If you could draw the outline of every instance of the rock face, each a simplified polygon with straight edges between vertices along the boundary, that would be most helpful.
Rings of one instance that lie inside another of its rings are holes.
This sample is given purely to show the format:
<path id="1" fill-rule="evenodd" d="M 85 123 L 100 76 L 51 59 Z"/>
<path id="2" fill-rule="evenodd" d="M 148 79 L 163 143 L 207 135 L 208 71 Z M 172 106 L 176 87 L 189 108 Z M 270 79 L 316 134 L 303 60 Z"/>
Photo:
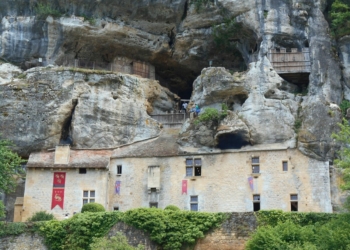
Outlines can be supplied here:
<path id="1" fill-rule="evenodd" d="M 140 80 L 135 82 L 132 77 L 117 75 L 94 75 L 68 71 L 30 70 L 26 73 L 26 79 L 11 79 L 11 74 L 19 75 L 18 69 L 9 69 L 0 75 L 1 82 L 12 82 L 2 86 L 5 97 L 1 102 L 2 112 L 9 113 L 0 124 L 2 131 L 11 124 L 10 119 L 15 119 L 16 128 L 9 129 L 15 134 L 9 136 L 21 148 L 27 147 L 23 141 L 33 141 L 32 148 L 37 149 L 51 146 L 62 137 L 70 138 L 77 147 L 109 147 L 155 135 L 160 130 L 146 114 L 171 109 L 176 98 L 171 92 L 180 94 L 182 98 L 189 98 L 203 108 L 221 108 L 222 102 L 228 105 L 229 115 L 217 124 L 201 124 L 199 128 L 188 122 L 183 126 L 180 141 L 181 145 L 209 148 L 225 148 L 222 144 L 225 137 L 240 141 L 239 145 L 280 143 L 289 147 L 296 147 L 306 155 L 321 160 L 333 159 L 331 133 L 336 129 L 341 117 L 338 107 L 343 98 L 350 99 L 348 66 L 349 38 L 345 37 L 339 40 L 339 59 L 324 14 L 329 8 L 329 0 L 293 0 L 289 1 L 271 0 L 262 1 L 248 0 L 218 0 L 200 4 L 184 0 L 103 1 L 77 0 L 44 0 L 40 5 L 32 0 L 27 6 L 23 0 L 5 1 L 0 2 L 1 29 L 0 56 L 25 68 L 35 65 L 63 64 L 66 59 L 80 59 L 108 63 L 115 62 L 121 56 L 150 63 L 156 67 L 156 76 L 163 86 L 168 86 L 170 91 L 157 87 L 146 90 Z M 269 60 L 268 53 L 271 48 L 308 48 L 310 52 L 310 70 L 306 82 L 293 84 L 287 76 L 280 77 Z M 39 6 L 49 7 L 51 15 L 43 13 Z M 27 106 L 39 114 L 27 114 Z M 46 122 L 46 126 L 38 124 L 39 120 Z M 19 104 L 14 108 L 11 104 L 15 102 Z M 307 91 L 297 93 L 300 88 Z M 213 67 L 206 68 L 210 63 Z"/>
<path id="2" fill-rule="evenodd" d="M 1 114 L 0 129 L 5 137 L 13 141 L 21 155 L 26 156 L 31 152 L 54 147 L 60 143 L 69 143 L 78 148 L 102 148 L 113 147 L 123 144 L 156 136 L 160 131 L 160 124 L 149 116 L 147 112 L 158 110 L 164 112 L 172 109 L 178 97 L 159 85 L 157 81 L 144 79 L 129 75 L 102 73 L 85 70 L 76 71 L 62 68 L 34 68 L 20 74 L 14 74 L 9 82 L 3 81 L 0 87 L 0 92 L 2 97 L 0 106 Z"/>

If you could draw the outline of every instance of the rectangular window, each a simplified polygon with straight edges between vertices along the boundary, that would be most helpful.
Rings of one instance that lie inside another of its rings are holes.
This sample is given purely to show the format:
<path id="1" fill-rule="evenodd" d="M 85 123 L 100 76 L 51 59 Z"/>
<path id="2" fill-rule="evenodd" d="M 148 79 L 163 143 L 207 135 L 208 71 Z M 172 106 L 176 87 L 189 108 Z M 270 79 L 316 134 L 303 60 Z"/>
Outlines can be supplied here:
<path id="1" fill-rule="evenodd" d="M 252 157 L 252 173 L 260 173 L 259 157 Z"/>
<path id="2" fill-rule="evenodd" d="M 119 207 L 117 206 L 112 209 L 115 211 L 119 211 Z"/>
<path id="3" fill-rule="evenodd" d="M 194 158 L 196 159 L 191 158 L 187 158 L 189 159 L 186 159 L 186 176 L 201 176 L 201 170 L 202 162 L 200 158 Z"/>
<path id="4" fill-rule="evenodd" d="M 258 194 L 254 195 L 253 196 L 253 211 L 259 211 L 260 209 L 260 195 L 256 195 Z"/>
<path id="5" fill-rule="evenodd" d="M 153 208 L 158 208 L 158 202 L 150 202 L 149 205 L 150 203 L 150 208 L 155 207 Z"/>
<path id="6" fill-rule="evenodd" d="M 117 165 L 117 175 L 121 175 L 122 173 L 122 165 Z"/>
<path id="7" fill-rule="evenodd" d="M 298 195 L 296 194 L 292 194 L 290 195 L 291 205 L 291 211 L 298 211 Z"/>
<path id="8" fill-rule="evenodd" d="M 86 174 L 87 173 L 87 169 L 85 168 L 79 168 L 79 174 Z"/>
<path id="9" fill-rule="evenodd" d="M 283 171 L 288 171 L 288 162 L 287 161 L 283 161 L 282 163 L 283 169 Z"/>
<path id="10" fill-rule="evenodd" d="M 95 190 L 84 190 L 83 193 L 83 205 L 88 203 L 92 203 L 95 202 Z"/>
<path id="11" fill-rule="evenodd" d="M 198 196 L 190 196 L 190 210 L 193 211 L 198 211 Z"/>
<path id="12" fill-rule="evenodd" d="M 193 176 L 193 167 L 186 167 L 186 176 Z"/>

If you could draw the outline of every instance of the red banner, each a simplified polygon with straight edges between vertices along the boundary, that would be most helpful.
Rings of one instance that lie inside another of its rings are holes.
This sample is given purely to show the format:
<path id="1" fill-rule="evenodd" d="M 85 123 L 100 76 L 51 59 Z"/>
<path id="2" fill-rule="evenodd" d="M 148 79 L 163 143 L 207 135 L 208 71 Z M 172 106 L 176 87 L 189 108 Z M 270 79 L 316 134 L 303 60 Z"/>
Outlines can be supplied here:
<path id="1" fill-rule="evenodd" d="M 52 202 L 51 209 L 52 209 L 57 205 L 63 209 L 64 197 L 64 188 L 54 188 L 52 192 Z"/>
<path id="2" fill-rule="evenodd" d="M 53 187 L 65 187 L 65 185 L 66 173 L 64 172 L 54 172 Z"/>
<path id="3" fill-rule="evenodd" d="M 182 194 L 186 193 L 187 195 L 187 180 L 182 180 Z"/>

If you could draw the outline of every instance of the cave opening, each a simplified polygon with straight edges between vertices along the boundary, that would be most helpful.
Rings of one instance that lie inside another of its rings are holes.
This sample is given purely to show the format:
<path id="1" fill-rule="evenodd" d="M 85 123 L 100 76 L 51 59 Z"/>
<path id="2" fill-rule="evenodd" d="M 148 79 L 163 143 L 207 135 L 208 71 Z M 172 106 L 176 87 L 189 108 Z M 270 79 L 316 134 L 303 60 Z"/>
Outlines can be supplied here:
<path id="1" fill-rule="evenodd" d="M 217 148 L 224 150 L 225 149 L 241 149 L 242 147 L 250 144 L 248 140 L 242 135 L 244 134 L 237 132 L 239 133 L 228 133 L 222 134 L 218 136 L 218 141 Z"/>
<path id="2" fill-rule="evenodd" d="M 73 143 L 73 141 L 71 131 L 71 125 L 74 112 L 76 107 L 78 103 L 78 101 L 77 99 L 73 99 L 72 102 L 72 109 L 70 115 L 64 120 L 61 131 L 61 135 L 59 144 L 62 145 L 72 145 Z"/>
<path id="3" fill-rule="evenodd" d="M 294 94 L 299 94 L 306 95 L 308 91 L 309 81 L 309 77 L 310 73 L 288 73 L 284 74 L 279 74 L 281 78 L 282 78 L 288 82 L 294 84 L 296 87 L 295 91 L 294 89 Z"/>

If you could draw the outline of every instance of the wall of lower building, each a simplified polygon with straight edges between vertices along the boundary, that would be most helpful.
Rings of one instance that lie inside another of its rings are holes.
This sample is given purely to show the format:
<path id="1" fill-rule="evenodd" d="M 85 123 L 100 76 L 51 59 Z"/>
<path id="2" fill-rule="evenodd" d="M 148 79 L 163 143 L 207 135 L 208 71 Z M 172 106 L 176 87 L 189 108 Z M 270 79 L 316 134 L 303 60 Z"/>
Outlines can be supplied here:
<path id="1" fill-rule="evenodd" d="M 22 221 L 26 221 L 30 217 L 36 212 L 41 211 L 45 211 L 54 215 L 58 219 L 63 219 L 67 213 L 69 218 L 76 212 L 80 212 L 83 204 L 83 191 L 95 191 L 95 202 L 102 204 L 106 207 L 107 205 L 107 194 L 106 194 L 108 183 L 108 170 L 92 169 L 87 169 L 86 174 L 80 174 L 78 169 L 63 169 L 59 170 L 51 169 L 42 169 L 28 168 L 27 173 L 22 213 Z M 52 210 L 51 208 L 53 184 L 53 178 L 54 172 L 66 172 L 66 177 L 64 189 L 64 200 L 63 209 L 56 205 Z"/>
<path id="2" fill-rule="evenodd" d="M 150 206 L 150 202 L 156 199 L 159 208 L 164 208 L 168 205 L 175 205 L 184 210 L 190 210 L 190 196 L 198 196 L 198 205 L 199 211 L 218 212 L 240 212 L 253 211 L 253 194 L 259 194 L 261 198 L 260 208 L 265 210 L 272 209 L 280 209 L 286 211 L 291 211 L 291 194 L 298 194 L 298 211 L 332 212 L 330 191 L 329 167 L 328 162 L 323 162 L 308 158 L 295 149 L 277 150 L 246 152 L 234 152 L 217 154 L 176 156 L 177 157 L 121 158 L 111 159 L 110 169 L 109 202 L 108 206 L 109 210 L 118 209 L 123 211 L 134 208 Z M 155 193 L 148 188 L 148 166 L 160 166 L 160 188 Z M 186 177 L 186 158 L 202 158 L 202 171 L 201 176 Z M 259 157 L 260 174 L 254 176 L 252 186 L 248 183 L 248 178 L 252 177 L 252 156 Z M 187 181 L 187 193 L 182 192 L 183 180 Z M 117 176 L 117 165 L 122 165 L 122 174 Z M 283 171 L 282 164 L 285 160 L 288 165 L 288 171 Z M 116 191 L 115 185 L 118 180 L 119 195 Z"/>

